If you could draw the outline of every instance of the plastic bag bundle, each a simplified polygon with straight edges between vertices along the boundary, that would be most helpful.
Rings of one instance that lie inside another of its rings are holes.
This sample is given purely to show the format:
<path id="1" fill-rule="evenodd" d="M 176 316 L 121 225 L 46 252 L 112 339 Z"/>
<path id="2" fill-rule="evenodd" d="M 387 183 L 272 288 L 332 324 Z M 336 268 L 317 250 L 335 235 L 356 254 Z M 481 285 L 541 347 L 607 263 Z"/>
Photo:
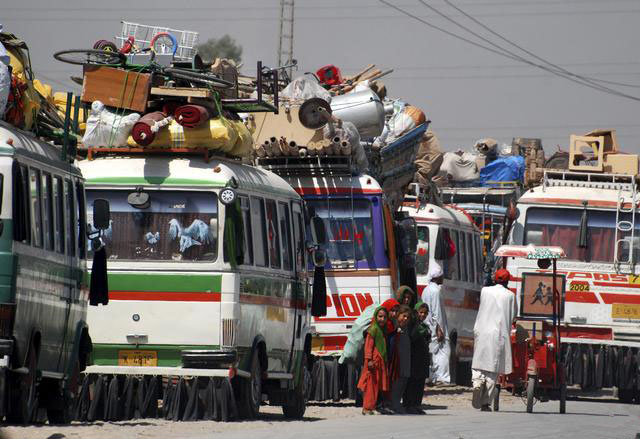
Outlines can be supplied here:
<path id="1" fill-rule="evenodd" d="M 11 82 L 11 77 L 7 65 L 0 61 L 0 120 L 3 116 L 5 111 L 8 98 L 10 92 Z"/>
<path id="2" fill-rule="evenodd" d="M 443 160 L 440 169 L 440 174 L 450 180 L 461 182 L 476 180 L 480 175 L 477 168 L 476 159 L 476 155 L 466 152 L 461 154 L 453 152 L 446 152 L 443 157 Z"/>
<path id="3" fill-rule="evenodd" d="M 107 110 L 102 102 L 95 100 L 92 104 L 90 114 L 87 120 L 85 133 L 83 137 L 83 144 L 87 147 L 116 147 L 127 146 L 127 140 L 134 124 L 140 119 L 139 113 L 133 113 L 124 116 L 118 115 Z"/>
<path id="4" fill-rule="evenodd" d="M 387 123 L 389 130 L 385 140 L 386 144 L 390 144 L 414 128 L 426 122 L 426 116 L 419 108 L 409 105 L 408 105 L 401 101 L 396 101 L 394 104 L 394 111 L 392 116 Z"/>
<path id="5" fill-rule="evenodd" d="M 341 355 L 338 361 L 339 364 L 343 364 L 346 361 L 354 362 L 357 357 L 359 349 L 364 345 L 364 332 L 369 328 L 375 311 L 380 305 L 378 304 L 372 304 L 363 310 L 361 314 L 356 318 L 348 335 Z"/>
<path id="6" fill-rule="evenodd" d="M 312 98 L 320 98 L 330 103 L 332 98 L 329 92 L 322 87 L 315 79 L 309 76 L 302 76 L 294 80 L 281 92 L 280 96 L 285 99 L 302 102 Z"/>
<path id="7" fill-rule="evenodd" d="M 366 172 L 369 166 L 367 158 L 366 153 L 360 141 L 360 135 L 357 128 L 353 123 L 349 122 L 343 122 L 342 128 L 351 146 L 351 151 L 357 167 L 360 172 Z"/>

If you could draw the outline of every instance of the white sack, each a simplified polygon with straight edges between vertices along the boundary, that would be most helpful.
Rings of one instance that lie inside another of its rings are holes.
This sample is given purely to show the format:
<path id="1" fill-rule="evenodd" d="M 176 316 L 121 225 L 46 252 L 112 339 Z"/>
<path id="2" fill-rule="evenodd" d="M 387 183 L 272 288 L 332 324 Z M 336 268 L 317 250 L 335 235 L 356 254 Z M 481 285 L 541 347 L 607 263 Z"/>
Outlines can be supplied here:
<path id="1" fill-rule="evenodd" d="M 86 122 L 86 128 L 82 142 L 87 147 L 114 147 L 127 146 L 127 140 L 134 124 L 140 119 L 139 113 L 134 113 L 124 116 L 116 115 L 105 108 L 103 103 L 99 101 L 94 101 L 91 106 L 91 110 Z"/>

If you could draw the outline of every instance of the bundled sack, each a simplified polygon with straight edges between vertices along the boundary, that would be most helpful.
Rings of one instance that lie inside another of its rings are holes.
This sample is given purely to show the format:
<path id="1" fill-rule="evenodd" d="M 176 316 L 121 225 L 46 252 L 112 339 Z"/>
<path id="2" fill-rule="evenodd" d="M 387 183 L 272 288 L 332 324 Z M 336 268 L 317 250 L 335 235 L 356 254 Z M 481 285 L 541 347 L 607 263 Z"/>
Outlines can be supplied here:
<path id="1" fill-rule="evenodd" d="M 173 117 L 169 116 L 162 112 L 158 111 L 144 114 L 134 125 L 131 134 L 132 137 L 137 144 L 141 146 L 149 146 L 154 140 L 156 135 L 160 130 L 162 128 L 168 125 L 173 119 Z"/>
<path id="2" fill-rule="evenodd" d="M 153 148 L 205 148 L 215 150 L 235 156 L 242 157 L 251 153 L 252 145 L 252 135 L 242 121 L 216 118 L 209 120 L 206 124 L 194 129 L 185 128 L 173 119 L 167 127 L 160 129 L 155 135 L 155 139 L 146 147 Z M 136 146 L 136 141 L 130 136 L 128 142 L 130 146 Z"/>
<path id="3" fill-rule="evenodd" d="M 285 87 L 280 94 L 280 97 L 292 101 L 298 101 L 301 103 L 312 98 L 320 98 L 330 103 L 332 98 L 329 92 L 320 85 L 315 78 L 305 75 L 294 80 Z"/>
<path id="4" fill-rule="evenodd" d="M 504 157 L 500 157 L 485 166 L 480 172 L 480 182 L 484 185 L 490 185 L 492 181 L 507 182 L 522 182 L 524 176 L 525 164 L 525 159 L 521 156 L 508 156 Z"/>
<path id="5" fill-rule="evenodd" d="M 443 155 L 439 141 L 434 131 L 428 130 L 423 135 L 420 141 L 415 163 L 417 169 L 415 175 L 414 180 L 422 185 L 426 185 L 439 173 L 443 160 Z"/>
<path id="6" fill-rule="evenodd" d="M 94 101 L 91 106 L 91 110 L 86 123 L 86 129 L 82 141 L 85 147 L 116 147 L 127 146 L 129 135 L 134 125 L 140 118 L 139 113 L 132 113 L 124 116 L 118 115 L 107 110 L 102 102 L 98 101 Z"/>
<path id="7" fill-rule="evenodd" d="M 476 156 L 470 153 L 460 151 L 456 152 L 446 152 L 444 155 L 439 174 L 443 178 L 457 182 L 466 182 L 478 179 L 479 174 L 476 162 Z"/>
<path id="8" fill-rule="evenodd" d="M 387 123 L 388 131 L 384 140 L 386 144 L 391 144 L 399 138 L 421 124 L 425 123 L 427 119 L 423 111 L 416 107 L 406 104 L 401 101 L 396 101 L 394 104 L 394 111 L 392 116 Z"/>
<path id="9" fill-rule="evenodd" d="M 343 364 L 345 361 L 354 363 L 357 358 L 359 349 L 364 345 L 364 332 L 367 331 L 370 325 L 375 311 L 380 305 L 378 304 L 372 304 L 365 308 L 360 315 L 356 319 L 353 324 L 348 335 L 341 355 L 338 360 L 338 364 Z"/>

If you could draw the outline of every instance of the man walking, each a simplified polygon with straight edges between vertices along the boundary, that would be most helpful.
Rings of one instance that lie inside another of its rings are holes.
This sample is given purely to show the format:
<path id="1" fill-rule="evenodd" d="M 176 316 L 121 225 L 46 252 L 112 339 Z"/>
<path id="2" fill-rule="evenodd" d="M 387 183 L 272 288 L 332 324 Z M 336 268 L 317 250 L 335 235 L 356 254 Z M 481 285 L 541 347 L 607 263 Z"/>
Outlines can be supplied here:
<path id="1" fill-rule="evenodd" d="M 512 360 L 510 336 L 512 322 L 516 316 L 516 306 L 515 295 L 506 288 L 511 277 L 506 269 L 500 269 L 495 274 L 496 285 L 491 287 L 484 287 L 481 292 L 480 304 L 474 327 L 474 352 L 472 364 L 473 397 L 472 402 L 473 407 L 486 411 L 491 411 L 489 406 L 496 396 L 496 381 L 499 374 L 508 374 L 512 372 Z"/>
<path id="2" fill-rule="evenodd" d="M 444 306 L 444 300 L 441 296 L 441 286 L 443 282 L 444 273 L 439 265 L 435 262 L 431 264 L 428 276 L 428 284 L 424 290 L 421 297 L 422 301 L 428 305 L 429 309 L 429 314 L 427 318 L 427 324 L 430 328 L 432 336 L 429 348 L 432 357 L 430 375 L 431 381 L 434 383 L 450 384 L 450 378 L 449 364 L 450 358 L 450 344 L 448 332 L 447 318 Z"/>

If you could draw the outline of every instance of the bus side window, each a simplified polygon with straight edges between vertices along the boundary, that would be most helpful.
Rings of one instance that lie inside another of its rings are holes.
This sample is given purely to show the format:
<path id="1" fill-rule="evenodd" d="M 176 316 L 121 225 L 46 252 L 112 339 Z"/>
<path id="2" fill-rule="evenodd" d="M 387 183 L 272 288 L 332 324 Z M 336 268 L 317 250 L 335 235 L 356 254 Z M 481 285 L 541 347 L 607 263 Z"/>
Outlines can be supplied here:
<path id="1" fill-rule="evenodd" d="M 41 181 L 42 189 L 42 196 L 41 200 L 43 225 L 44 249 L 52 251 L 54 248 L 54 221 L 53 212 L 52 189 L 52 178 L 50 174 L 46 172 L 43 172 Z"/>
<path id="2" fill-rule="evenodd" d="M 416 270 L 417 274 L 422 275 L 428 275 L 430 251 L 429 246 L 429 228 L 421 226 L 417 228 L 418 243 L 416 255 Z"/>
<path id="3" fill-rule="evenodd" d="M 460 247 L 458 241 L 458 232 L 454 230 L 449 230 L 449 236 L 455 250 L 454 254 L 450 256 L 449 261 L 449 278 L 453 280 L 460 280 L 459 271 L 458 256 L 459 258 Z"/>
<path id="4" fill-rule="evenodd" d="M 241 196 L 239 198 L 243 222 L 244 232 L 244 256 L 243 265 L 253 265 L 253 239 L 251 223 L 251 213 L 249 199 L 248 197 Z"/>
<path id="5" fill-rule="evenodd" d="M 67 233 L 66 246 L 67 254 L 74 257 L 76 254 L 75 227 L 76 221 L 74 205 L 74 194 L 72 182 L 65 178 L 64 196 L 65 200 L 65 211 L 67 219 Z"/>
<path id="6" fill-rule="evenodd" d="M 78 181 L 76 184 L 76 216 L 77 220 L 75 229 L 77 238 L 79 257 L 85 259 L 87 247 L 85 244 L 86 230 L 86 215 L 85 196 L 84 187 L 82 183 Z"/>
<path id="7" fill-rule="evenodd" d="M 266 228 L 266 221 L 264 200 L 261 198 L 251 197 L 251 216 L 254 251 L 255 266 L 266 267 L 268 264 L 268 258 Z"/>
<path id="8" fill-rule="evenodd" d="M 31 233 L 34 238 L 32 241 L 32 245 L 36 247 L 42 247 L 42 216 L 40 199 L 41 201 L 41 175 L 39 170 L 31 168 L 29 168 L 30 187 L 29 187 L 31 210 Z"/>
<path id="9" fill-rule="evenodd" d="M 282 250 L 282 261 L 283 269 L 288 271 L 292 270 L 291 238 L 291 225 L 290 221 L 289 208 L 287 204 L 279 201 L 278 206 L 278 214 L 280 226 L 280 231 Z"/>
<path id="10" fill-rule="evenodd" d="M 280 262 L 280 244 L 278 226 L 278 219 L 276 205 L 275 201 L 267 199 L 266 202 L 267 226 L 268 248 L 270 257 L 271 267 L 279 269 L 281 265 Z"/>
<path id="11" fill-rule="evenodd" d="M 53 195 L 55 216 L 55 251 L 64 254 L 64 233 L 65 229 L 64 218 L 64 211 L 63 188 L 62 178 L 56 175 L 54 178 L 53 191 Z"/>
<path id="12" fill-rule="evenodd" d="M 478 269 L 478 283 L 483 286 L 484 282 L 484 242 L 481 237 L 477 237 L 476 242 L 478 252 L 476 256 L 476 262 Z"/>
<path id="13" fill-rule="evenodd" d="M 26 167 L 14 161 L 12 170 L 13 188 L 13 200 L 12 198 L 14 228 L 13 229 L 14 240 L 28 244 L 30 243 L 30 226 L 29 197 L 28 172 Z"/>
<path id="14" fill-rule="evenodd" d="M 296 267 L 296 272 L 303 272 L 305 269 L 304 259 L 305 245 L 305 238 L 304 227 L 302 217 L 302 209 L 299 203 L 292 203 L 294 238 L 294 243 Z"/>

